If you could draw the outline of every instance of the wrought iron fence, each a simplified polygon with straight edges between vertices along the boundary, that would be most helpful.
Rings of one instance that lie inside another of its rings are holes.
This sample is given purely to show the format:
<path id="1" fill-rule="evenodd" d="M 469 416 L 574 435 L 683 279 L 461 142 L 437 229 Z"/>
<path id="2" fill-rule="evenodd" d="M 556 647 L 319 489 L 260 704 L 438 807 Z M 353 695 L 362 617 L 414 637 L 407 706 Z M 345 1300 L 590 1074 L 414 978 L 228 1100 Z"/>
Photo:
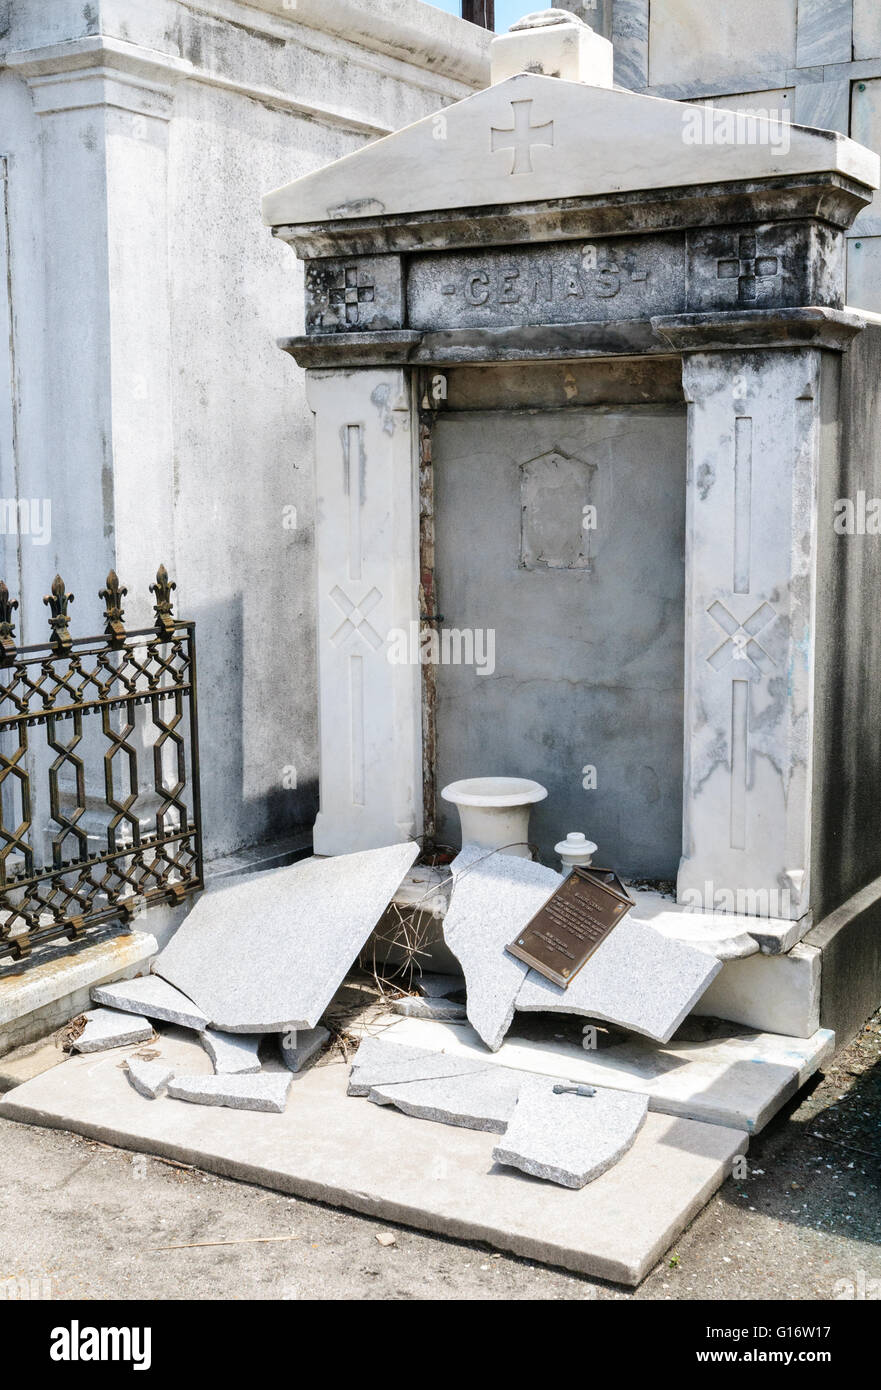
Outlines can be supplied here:
<path id="1" fill-rule="evenodd" d="M 51 635 L 46 645 L 16 647 L 13 617 L 18 604 L 0 582 L 0 959 L 27 957 L 33 946 L 58 938 L 81 939 L 115 918 L 129 920 L 154 901 L 174 901 L 203 886 L 199 785 L 195 624 L 174 617 L 171 594 L 176 587 L 161 565 L 153 585 L 155 626 L 126 632 L 122 602 L 127 592 L 112 570 L 99 596 L 104 602 L 105 629 L 103 635 L 76 639 L 69 632 L 69 607 L 74 597 L 57 575 L 46 598 Z"/>

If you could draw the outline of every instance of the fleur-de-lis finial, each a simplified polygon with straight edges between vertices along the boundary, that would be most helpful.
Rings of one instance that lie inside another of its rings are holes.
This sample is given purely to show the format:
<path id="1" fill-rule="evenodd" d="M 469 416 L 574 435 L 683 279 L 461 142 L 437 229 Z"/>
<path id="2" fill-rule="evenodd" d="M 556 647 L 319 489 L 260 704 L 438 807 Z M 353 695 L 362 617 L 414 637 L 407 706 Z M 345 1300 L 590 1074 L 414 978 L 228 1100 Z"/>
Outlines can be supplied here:
<path id="1" fill-rule="evenodd" d="M 57 652 L 65 652 L 70 649 L 72 641 L 68 628 L 68 604 L 74 601 L 74 594 L 66 592 L 66 587 L 60 575 L 56 574 L 51 587 L 51 593 L 42 600 L 50 607 L 51 615 L 49 621 L 52 632 L 50 642 Z"/>
<path id="2" fill-rule="evenodd" d="M 14 639 L 15 627 L 12 621 L 12 613 L 19 608 L 18 600 L 10 600 L 7 586 L 4 581 L 0 581 L 0 655 L 0 659 L 10 659 L 17 648 Z"/>
<path id="3" fill-rule="evenodd" d="M 116 642 L 120 642 L 124 639 L 126 634 L 123 622 L 124 610 L 122 606 L 122 599 L 128 592 L 126 587 L 122 586 L 115 571 L 111 569 L 108 574 L 106 582 L 106 588 L 99 591 L 99 597 L 105 601 L 105 636 Z"/>
<path id="4" fill-rule="evenodd" d="M 150 586 L 150 591 L 156 595 L 156 602 L 154 606 L 154 612 L 156 616 L 156 627 L 160 635 L 165 634 L 171 635 L 175 629 L 175 621 L 173 613 L 171 598 L 171 591 L 176 589 L 176 583 L 169 580 L 168 574 L 164 565 L 160 564 L 156 577 L 156 583 Z"/>

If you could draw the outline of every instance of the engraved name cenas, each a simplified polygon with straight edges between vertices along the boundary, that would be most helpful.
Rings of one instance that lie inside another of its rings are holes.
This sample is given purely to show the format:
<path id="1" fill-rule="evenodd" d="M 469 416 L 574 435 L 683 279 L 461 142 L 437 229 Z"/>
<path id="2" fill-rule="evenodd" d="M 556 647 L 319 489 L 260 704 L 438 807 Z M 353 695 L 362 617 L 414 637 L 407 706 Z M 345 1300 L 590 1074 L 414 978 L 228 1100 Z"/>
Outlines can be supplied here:
<path id="1" fill-rule="evenodd" d="M 522 261 L 494 262 L 483 267 L 471 266 L 455 278 L 441 283 L 440 291 L 444 296 L 455 297 L 471 307 L 547 303 L 595 298 L 612 300 L 627 285 L 645 285 L 649 279 L 649 272 L 640 267 L 632 251 L 618 256 L 591 245 L 584 245 L 572 256 L 558 262 L 547 260 L 536 262 Z"/>

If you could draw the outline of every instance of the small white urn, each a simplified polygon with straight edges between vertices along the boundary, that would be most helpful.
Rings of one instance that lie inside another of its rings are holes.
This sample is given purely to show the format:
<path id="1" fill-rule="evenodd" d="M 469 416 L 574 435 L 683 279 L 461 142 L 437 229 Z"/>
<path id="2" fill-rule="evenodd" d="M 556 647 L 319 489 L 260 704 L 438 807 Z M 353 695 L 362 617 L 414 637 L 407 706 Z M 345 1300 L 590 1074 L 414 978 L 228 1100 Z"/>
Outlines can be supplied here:
<path id="1" fill-rule="evenodd" d="M 529 858 L 529 823 L 532 805 L 548 797 L 547 789 L 532 779 L 509 777 L 478 777 L 457 781 L 443 788 L 441 795 L 447 801 L 455 804 L 459 812 L 463 844 L 472 843 L 488 849 L 500 850 L 509 855 Z"/>
<path id="2" fill-rule="evenodd" d="M 575 865 L 587 866 L 591 864 L 593 855 L 597 850 L 597 846 L 594 842 L 587 840 L 584 834 L 580 832 L 568 832 L 566 839 L 555 845 L 555 853 L 561 858 L 562 872 L 567 875 Z"/>

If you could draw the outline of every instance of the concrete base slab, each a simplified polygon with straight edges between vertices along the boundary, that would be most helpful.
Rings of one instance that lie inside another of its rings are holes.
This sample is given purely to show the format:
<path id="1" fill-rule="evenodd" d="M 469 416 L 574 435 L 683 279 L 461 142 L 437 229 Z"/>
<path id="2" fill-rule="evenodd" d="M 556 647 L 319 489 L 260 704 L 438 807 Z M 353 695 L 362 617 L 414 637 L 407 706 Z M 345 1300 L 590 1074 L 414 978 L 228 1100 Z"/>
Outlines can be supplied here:
<path id="1" fill-rule="evenodd" d="M 821 1009 L 821 1025 L 835 1031 L 839 1048 L 849 1043 L 881 1001 L 881 877 L 870 883 L 821 921 L 805 940 L 805 946 L 819 950 L 821 957 L 822 992 Z"/>
<path id="2" fill-rule="evenodd" d="M 707 1016 L 729 1020 L 747 1027 L 794 1037 L 810 1037 L 820 1026 L 820 951 L 801 942 L 784 955 L 759 954 L 747 959 L 728 961 L 691 1011 L 696 1016 Z"/>
<path id="3" fill-rule="evenodd" d="M 4 1093 L 21 1085 L 26 1081 L 65 1061 L 66 1055 L 60 1043 L 53 1035 L 38 1042 L 32 1042 L 0 1058 L 0 1093 Z"/>
<path id="4" fill-rule="evenodd" d="M 484 1241 L 498 1249 L 620 1283 L 637 1285 L 730 1173 L 733 1158 L 747 1149 L 747 1136 L 741 1131 L 650 1113 L 634 1145 L 615 1166 L 581 1191 L 566 1190 L 493 1164 L 494 1135 L 412 1119 L 390 1107 L 373 1106 L 346 1096 L 347 1066 L 340 1061 L 321 1065 L 293 1078 L 284 1114 L 241 1112 L 186 1104 L 164 1097 L 151 1101 L 135 1093 L 116 1052 L 111 1055 L 73 1058 L 10 1092 L 0 1103 L 1 1117 L 71 1131 L 130 1149 L 176 1159 L 216 1173 L 459 1239 Z M 196 1040 L 162 1035 L 162 1059 L 190 1070 L 210 1070 L 210 1061 Z"/>
<path id="5" fill-rule="evenodd" d="M 158 947 L 153 935 L 143 932 L 133 932 L 108 937 L 91 945 L 72 947 L 69 942 L 54 943 L 35 951 L 29 962 L 20 965 L 4 963 L 0 977 L 0 1056 L 42 1038 L 91 1007 L 91 990 L 93 986 L 145 973 Z"/>
<path id="6" fill-rule="evenodd" d="M 704 1042 L 672 1042 L 662 1045 L 636 1038 L 601 1050 L 589 1051 L 565 1041 L 541 1042 L 520 1038 L 512 1031 L 499 1051 L 490 1054 L 471 1027 L 404 1018 L 382 1033 L 383 1043 L 432 1050 L 456 1058 L 532 1072 L 565 1080 L 647 1094 L 651 1110 L 758 1133 L 834 1051 L 834 1034 L 823 1029 L 806 1039 L 752 1033 Z"/>

